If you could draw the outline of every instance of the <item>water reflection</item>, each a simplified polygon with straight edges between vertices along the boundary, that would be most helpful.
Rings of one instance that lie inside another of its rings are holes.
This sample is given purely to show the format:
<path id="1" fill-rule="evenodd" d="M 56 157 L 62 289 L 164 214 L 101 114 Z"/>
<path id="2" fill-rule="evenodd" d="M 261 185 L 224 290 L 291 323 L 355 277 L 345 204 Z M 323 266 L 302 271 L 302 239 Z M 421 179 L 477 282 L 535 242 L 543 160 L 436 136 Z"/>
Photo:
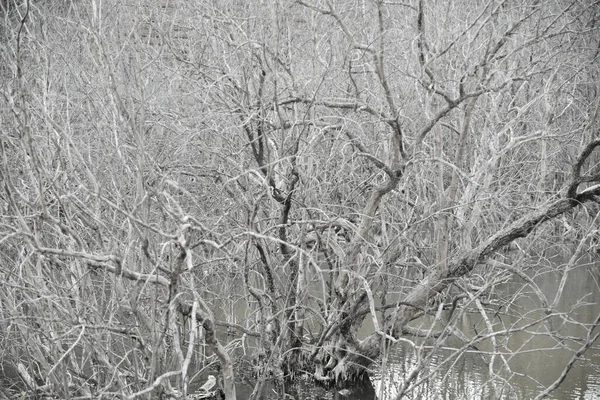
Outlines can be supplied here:
<path id="1" fill-rule="evenodd" d="M 588 327 L 600 314 L 599 264 L 593 260 L 580 261 L 569 273 L 565 288 L 556 308 L 560 314 L 548 319 L 534 290 L 519 279 L 512 280 L 501 287 L 499 295 L 511 300 L 512 306 L 492 317 L 494 330 L 516 329 L 537 320 L 544 322 L 509 335 L 495 337 L 495 343 L 487 339 L 476 344 L 478 351 L 470 351 L 458 358 L 456 349 L 464 348 L 464 343 L 454 337 L 447 338 L 442 344 L 433 340 L 415 341 L 415 346 L 404 343 L 395 346 L 383 364 L 388 366 L 372 375 L 372 382 L 379 399 L 396 399 L 402 384 L 419 364 L 422 368 L 403 398 L 412 399 L 531 399 L 557 379 L 574 354 L 584 344 L 574 338 L 584 338 Z M 600 398 L 600 348 L 592 347 L 576 362 L 563 383 L 549 398 L 571 400 Z M 544 296 L 552 303 L 557 292 L 566 261 L 555 257 L 551 263 L 541 263 L 528 273 Z M 487 328 L 479 312 L 469 312 L 462 315 L 457 326 L 468 338 L 472 338 Z M 418 323 L 426 330 L 433 325 L 440 328 L 433 320 L 423 320 Z M 552 337 L 547 334 L 550 330 L 556 334 Z"/>
<path id="2" fill-rule="evenodd" d="M 538 294 L 543 294 L 549 304 L 553 303 L 568 260 L 554 257 L 550 262 L 528 261 L 524 270 L 534 283 L 535 288 L 516 277 L 497 287 L 490 298 L 501 299 L 511 304 L 510 308 L 503 307 L 496 313 L 488 313 L 494 331 L 513 329 L 517 331 L 505 336 L 501 334 L 495 338 L 495 344 L 490 340 L 478 341 L 472 349 L 452 334 L 441 342 L 410 338 L 415 345 L 403 342 L 393 346 L 386 359 L 382 360 L 383 369 L 376 365 L 371 373 L 371 385 L 363 385 L 352 388 L 347 392 L 317 388 L 309 384 L 299 386 L 295 398 L 355 400 L 394 399 L 398 396 L 400 386 L 419 364 L 422 368 L 405 394 L 406 399 L 446 399 L 450 400 L 493 399 L 532 399 L 557 379 L 575 352 L 584 344 L 573 339 L 585 337 L 589 324 L 595 320 L 600 312 L 600 264 L 595 260 L 582 260 L 570 270 L 562 295 L 556 306 L 557 315 L 548 318 Z M 560 400 L 588 400 L 600 398 L 600 348 L 592 347 L 575 364 L 565 380 L 549 398 Z M 454 324 L 463 334 L 466 341 L 487 330 L 485 322 L 472 304 L 470 311 L 460 314 Z M 225 301 L 217 319 L 235 318 L 231 322 L 239 323 L 253 317 L 249 312 L 245 298 L 241 294 L 239 300 L 232 303 Z M 421 318 L 414 325 L 426 330 L 432 328 L 439 331 L 442 327 L 432 319 Z M 251 393 L 253 385 L 240 383 L 238 388 L 241 399 Z M 245 342 L 244 352 L 251 353 L 256 345 L 250 337 Z M 372 332 L 371 319 L 366 318 L 363 337 Z M 519 329 L 533 321 L 542 321 L 524 330 Z M 550 330 L 555 336 L 547 335 Z"/>

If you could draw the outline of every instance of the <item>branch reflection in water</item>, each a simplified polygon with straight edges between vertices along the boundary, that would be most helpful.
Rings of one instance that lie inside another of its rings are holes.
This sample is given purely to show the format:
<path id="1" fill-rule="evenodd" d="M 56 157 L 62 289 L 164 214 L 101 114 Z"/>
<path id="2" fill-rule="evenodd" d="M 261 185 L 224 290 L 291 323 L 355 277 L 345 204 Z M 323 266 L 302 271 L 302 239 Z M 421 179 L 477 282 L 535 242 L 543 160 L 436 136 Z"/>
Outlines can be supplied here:
<path id="1" fill-rule="evenodd" d="M 582 340 L 600 312 L 600 263 L 597 258 L 587 256 L 570 268 L 564 289 L 553 314 L 548 315 L 533 289 L 519 278 L 514 277 L 493 294 L 498 310 L 494 315 L 487 313 L 495 332 L 511 330 L 510 338 L 500 334 L 494 335 L 496 343 L 495 348 L 482 316 L 474 305 L 461 314 L 455 328 L 466 334 L 461 341 L 453 335 L 437 340 L 414 339 L 414 347 L 405 342 L 394 345 L 384 363 L 385 368 L 372 374 L 371 380 L 379 399 L 396 399 L 404 388 L 404 399 L 526 399 L 533 398 L 559 378 L 575 353 L 585 344 Z M 557 390 L 549 394 L 551 399 L 600 399 L 600 349 L 592 346 L 577 361 Z M 523 269 L 546 298 L 552 303 L 569 260 L 562 257 L 555 257 L 548 260 L 536 262 Z M 432 317 L 414 321 L 413 326 L 426 330 L 432 327 L 439 332 L 444 327 Z M 373 327 L 364 326 L 365 333 Z M 499 307 L 509 303 L 509 307 Z"/>

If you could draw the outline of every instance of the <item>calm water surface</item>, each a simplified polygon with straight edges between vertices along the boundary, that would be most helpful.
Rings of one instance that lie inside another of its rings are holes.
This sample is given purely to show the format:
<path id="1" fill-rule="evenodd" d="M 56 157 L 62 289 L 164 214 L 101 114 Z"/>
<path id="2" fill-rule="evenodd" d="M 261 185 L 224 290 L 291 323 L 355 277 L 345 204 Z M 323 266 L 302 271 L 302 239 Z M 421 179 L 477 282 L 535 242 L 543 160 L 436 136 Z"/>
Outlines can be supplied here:
<path id="1" fill-rule="evenodd" d="M 461 400 L 486 399 L 512 400 L 531 399 L 556 380 L 581 344 L 573 341 L 569 337 L 585 337 L 585 324 L 591 324 L 600 314 L 600 257 L 586 257 L 570 269 L 564 290 L 556 309 L 566 318 L 552 317 L 551 327 L 566 339 L 561 343 L 540 332 L 547 332 L 549 325 L 542 324 L 511 334 L 509 338 L 497 337 L 497 343 L 499 350 L 493 361 L 494 368 L 490 371 L 491 341 L 477 343 L 478 351 L 471 350 L 459 357 L 455 357 L 457 348 L 461 348 L 464 343 L 451 336 L 437 350 L 432 352 L 433 340 L 409 338 L 412 343 L 402 342 L 393 346 L 384 362 L 384 367 L 371 371 L 371 385 L 352 388 L 350 393 L 315 388 L 309 383 L 299 386 L 294 394 L 297 399 L 310 399 L 387 400 L 397 398 L 398 387 L 423 359 L 425 366 L 416 379 L 422 381 L 403 397 L 407 399 Z M 520 327 L 545 315 L 533 290 L 519 278 L 515 278 L 497 289 L 494 295 L 509 301 L 512 305 L 508 312 L 504 307 L 501 314 L 491 317 L 495 330 Z M 549 398 L 559 400 L 585 400 L 600 399 L 600 342 L 587 351 L 576 363 L 560 386 Z M 563 257 L 554 257 L 542 262 L 526 265 L 524 269 L 549 302 L 553 302 L 568 260 Z M 485 331 L 486 326 L 479 313 L 475 310 L 461 315 L 458 327 L 469 339 Z M 223 313 L 237 316 L 241 320 L 247 317 L 245 301 L 241 300 Z M 249 384 L 240 384 L 237 391 L 241 399 L 250 395 L 253 386 Z M 423 329 L 431 328 L 432 320 L 414 321 Z M 373 331 L 368 317 L 362 332 L 365 336 Z"/>
<path id="2" fill-rule="evenodd" d="M 556 317 L 552 319 L 552 327 L 566 339 L 561 348 L 556 340 L 536 333 L 547 331 L 547 325 L 539 325 L 512 335 L 508 340 L 497 338 L 499 343 L 517 354 L 511 354 L 505 351 L 494 359 L 495 370 L 498 374 L 492 382 L 489 366 L 489 355 L 483 356 L 474 351 L 459 359 L 453 360 L 454 348 L 462 346 L 461 341 L 449 339 L 444 345 L 447 349 L 435 352 L 417 379 L 424 377 L 430 372 L 437 373 L 410 392 L 406 398 L 421 399 L 531 399 L 558 378 L 574 353 L 581 345 L 572 341 L 568 337 L 581 337 L 586 330 L 580 325 L 592 323 L 600 313 L 600 264 L 597 259 L 581 261 L 569 272 L 565 288 L 557 309 L 568 317 L 569 321 Z M 372 383 L 381 399 L 395 399 L 398 391 L 398 386 L 418 364 L 419 357 L 426 357 L 430 353 L 433 342 L 414 342 L 415 346 L 403 343 L 393 348 L 388 359 L 386 368 L 373 374 Z M 549 398 L 559 400 L 600 399 L 600 342 L 590 349 L 575 364 L 560 387 Z M 539 318 L 543 313 L 536 311 L 541 305 L 536 295 L 516 296 L 513 304 L 514 316 L 510 312 L 502 315 L 493 321 L 495 329 L 520 326 L 529 320 Z M 567 260 L 557 257 L 536 269 L 534 281 L 550 303 L 554 300 Z M 471 338 L 486 328 L 478 313 L 465 313 L 458 327 Z M 516 279 L 501 287 L 506 292 L 501 294 L 507 298 L 524 290 L 522 281 Z M 484 352 L 491 350 L 491 343 L 482 342 L 477 347 Z M 429 322 L 422 327 L 430 327 Z"/>

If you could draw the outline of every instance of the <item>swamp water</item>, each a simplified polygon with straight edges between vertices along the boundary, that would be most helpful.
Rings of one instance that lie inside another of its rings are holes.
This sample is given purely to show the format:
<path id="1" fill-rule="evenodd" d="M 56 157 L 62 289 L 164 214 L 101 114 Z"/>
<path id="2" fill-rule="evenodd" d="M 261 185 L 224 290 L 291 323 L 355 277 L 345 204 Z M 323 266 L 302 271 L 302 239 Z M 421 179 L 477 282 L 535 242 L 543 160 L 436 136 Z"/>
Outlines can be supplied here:
<path id="1" fill-rule="evenodd" d="M 584 337 L 585 327 L 580 324 L 592 324 L 600 313 L 600 257 L 583 259 L 570 269 L 562 295 L 556 307 L 557 311 L 565 314 L 567 322 L 562 318 L 552 317 L 552 328 L 565 339 L 562 343 L 538 332 L 547 332 L 548 324 L 538 324 L 510 335 L 508 339 L 499 336 L 496 341 L 503 343 L 494 359 L 494 370 L 490 372 L 489 364 L 492 346 L 488 340 L 477 344 L 479 351 L 469 350 L 459 358 L 454 353 L 465 344 L 451 337 L 432 353 L 434 342 L 409 338 L 412 343 L 400 342 L 392 347 L 382 369 L 379 362 L 371 373 L 371 384 L 353 388 L 348 391 L 328 390 L 300 383 L 294 394 L 297 399 L 392 400 L 396 398 L 399 386 L 422 359 L 426 359 L 425 366 L 414 382 L 423 381 L 406 394 L 406 399 L 483 400 L 491 399 L 522 400 L 532 399 L 557 379 L 573 356 L 583 343 L 570 340 L 571 337 Z M 596 343 L 577 360 L 564 381 L 548 398 L 558 400 L 587 400 L 600 399 L 600 343 Z M 500 288 L 503 293 L 497 293 L 505 299 L 513 299 L 509 312 L 503 309 L 502 314 L 493 321 L 495 330 L 520 327 L 530 321 L 542 318 L 541 302 L 529 287 L 525 288 L 522 280 L 515 278 Z M 533 281 L 551 304 L 554 299 L 568 259 L 561 257 L 554 257 L 532 270 Z M 486 329 L 479 312 L 469 312 L 462 315 L 457 327 L 470 338 Z M 252 391 L 252 385 L 238 385 L 238 398 L 247 398 Z M 367 317 L 363 330 L 365 335 L 372 332 L 371 320 Z M 421 328 L 431 328 L 431 321 L 424 323 Z M 594 333 L 600 332 L 599 326 Z"/>
<path id="2" fill-rule="evenodd" d="M 461 348 L 465 343 L 450 339 L 430 358 L 416 380 L 426 377 L 431 371 L 436 373 L 407 394 L 406 399 L 472 400 L 477 399 L 532 399 L 559 377 L 575 353 L 584 343 L 569 341 L 570 337 L 585 337 L 586 328 L 580 324 L 592 324 L 600 314 L 600 259 L 586 257 L 570 269 L 562 295 L 556 307 L 558 312 L 564 313 L 568 322 L 561 318 L 553 317 L 551 327 L 566 340 L 561 343 L 538 332 L 547 332 L 548 325 L 539 324 L 510 335 L 507 341 L 498 336 L 499 353 L 494 360 L 495 382 L 490 381 L 489 355 L 482 356 L 478 351 L 471 351 L 459 358 L 453 358 L 456 348 Z M 432 343 L 411 339 L 415 345 L 400 342 L 391 349 L 384 369 L 373 374 L 371 380 L 380 399 L 395 399 L 401 382 L 431 350 Z M 551 393 L 549 398 L 559 400 L 584 400 L 600 399 L 600 342 L 597 342 L 578 359 L 558 389 Z M 524 286 L 522 280 L 515 278 L 501 288 L 504 299 L 514 298 L 512 308 L 514 314 L 503 309 L 502 315 L 492 322 L 496 330 L 521 326 L 528 322 L 542 317 L 541 302 L 534 293 L 519 293 Z M 568 259 L 555 257 L 535 268 L 534 282 L 550 303 L 554 300 Z M 486 326 L 479 313 L 464 313 L 457 327 L 470 338 L 485 330 Z M 493 349 L 489 341 L 476 344 L 485 354 Z M 593 333 L 599 333 L 600 326 Z M 431 326 L 424 323 L 423 328 Z"/>

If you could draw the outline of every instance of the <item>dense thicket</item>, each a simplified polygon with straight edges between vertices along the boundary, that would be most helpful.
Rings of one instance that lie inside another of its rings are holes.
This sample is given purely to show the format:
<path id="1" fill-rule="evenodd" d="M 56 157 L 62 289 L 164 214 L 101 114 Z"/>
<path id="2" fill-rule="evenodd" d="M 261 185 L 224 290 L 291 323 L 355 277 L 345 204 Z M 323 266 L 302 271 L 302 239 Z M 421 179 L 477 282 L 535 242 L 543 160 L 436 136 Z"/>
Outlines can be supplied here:
<path id="1" fill-rule="evenodd" d="M 598 121 L 600 72 L 599 3 L 591 1 L 311 1 L 149 1 L 35 2 L 4 0 L 0 8 L 1 143 L 0 296 L 0 361 L 17 372 L 28 389 L 73 395 L 130 398 L 187 392 L 190 379 L 212 361 L 220 366 L 219 384 L 228 398 L 235 398 L 233 359 L 242 351 L 254 358 L 257 382 L 254 396 L 261 396 L 266 379 L 273 379 L 280 396 L 300 373 L 321 382 L 343 384 L 376 365 L 387 345 L 403 337 L 428 333 L 415 328 L 425 315 L 452 309 L 438 340 L 457 333 L 453 326 L 463 307 L 472 307 L 510 275 L 526 275 L 503 254 L 510 243 L 522 251 L 587 242 L 600 190 Z M 498 330 L 491 323 L 486 331 L 461 339 L 476 342 Z M 374 327 L 367 337 L 357 337 L 357 330 L 367 322 Z M 548 314 L 554 314 L 552 301 L 546 301 Z M 407 376 L 403 391 L 416 381 Z"/>

